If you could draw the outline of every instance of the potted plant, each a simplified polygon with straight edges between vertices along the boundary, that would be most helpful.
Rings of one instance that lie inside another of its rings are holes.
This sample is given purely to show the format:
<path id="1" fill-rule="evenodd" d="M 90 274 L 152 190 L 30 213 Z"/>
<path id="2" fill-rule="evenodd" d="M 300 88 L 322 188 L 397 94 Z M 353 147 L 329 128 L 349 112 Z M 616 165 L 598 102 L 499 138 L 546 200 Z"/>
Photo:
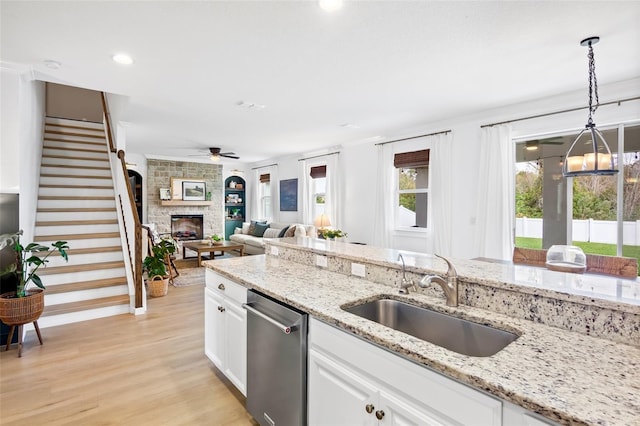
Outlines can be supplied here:
<path id="1" fill-rule="evenodd" d="M 169 278 L 167 272 L 168 256 L 176 251 L 174 240 L 163 239 L 151 248 L 152 253 L 145 258 L 143 262 L 143 267 L 147 272 L 148 277 L 147 282 L 148 289 L 150 296 L 155 297 L 167 295 Z"/>
<path id="2" fill-rule="evenodd" d="M 57 241 L 49 247 L 33 242 L 26 246 L 20 245 L 20 237 L 22 230 L 16 233 L 0 235 L 0 249 L 11 246 L 14 250 L 16 261 L 7 268 L 1 275 L 13 274 L 16 284 L 16 291 L 11 291 L 0 295 L 0 320 L 8 325 L 20 325 L 35 321 L 39 318 L 44 308 L 44 286 L 40 278 L 36 273 L 41 266 L 46 266 L 49 256 L 55 252 L 59 253 L 65 261 L 68 261 L 67 249 L 69 249 L 66 241 Z M 38 288 L 29 288 L 29 284 L 35 284 Z"/>
<path id="3" fill-rule="evenodd" d="M 348 234 L 338 229 L 324 229 L 322 232 L 323 237 L 328 240 L 336 240 L 338 239 L 347 237 Z"/>
<path id="4" fill-rule="evenodd" d="M 210 237 L 211 245 L 220 245 L 222 242 L 223 238 L 221 235 L 217 234 L 212 234 Z"/>

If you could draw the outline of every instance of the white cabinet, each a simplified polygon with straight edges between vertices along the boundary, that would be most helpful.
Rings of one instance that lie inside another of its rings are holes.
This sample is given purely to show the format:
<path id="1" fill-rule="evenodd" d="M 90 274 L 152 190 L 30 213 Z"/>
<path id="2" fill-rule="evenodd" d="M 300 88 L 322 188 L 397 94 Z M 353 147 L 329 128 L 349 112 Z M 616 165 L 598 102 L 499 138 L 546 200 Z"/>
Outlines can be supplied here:
<path id="1" fill-rule="evenodd" d="M 369 425 L 477 425 L 498 426 L 502 424 L 502 405 L 501 401 L 411 362 L 352 335 L 312 318 L 309 329 L 308 417 L 310 426 Z"/>
<path id="2" fill-rule="evenodd" d="M 509 426 L 548 426 L 557 425 L 557 424 L 548 419 L 544 418 L 541 416 L 526 410 L 509 402 L 504 401 L 503 420 L 504 425 Z"/>
<path id="3" fill-rule="evenodd" d="M 246 303 L 247 293 L 246 288 L 207 269 L 206 274 L 204 321 L 205 335 L 205 353 L 218 369 L 246 396 L 246 355 L 247 349 L 246 312 L 241 304 Z"/>

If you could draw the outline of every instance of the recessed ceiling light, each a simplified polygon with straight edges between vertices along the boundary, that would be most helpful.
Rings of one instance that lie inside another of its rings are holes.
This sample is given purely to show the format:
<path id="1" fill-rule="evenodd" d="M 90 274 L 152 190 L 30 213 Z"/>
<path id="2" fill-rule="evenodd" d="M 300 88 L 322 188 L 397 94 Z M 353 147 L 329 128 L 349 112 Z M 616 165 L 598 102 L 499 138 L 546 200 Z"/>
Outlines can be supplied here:
<path id="1" fill-rule="evenodd" d="M 321 9 L 327 12 L 333 12 L 338 10 L 342 8 L 343 4 L 343 0 L 319 0 L 318 3 Z"/>
<path id="2" fill-rule="evenodd" d="M 51 60 L 47 59 L 49 60 L 44 60 L 43 62 L 46 67 L 52 69 L 58 69 L 62 66 L 61 62 L 53 60 Z"/>
<path id="3" fill-rule="evenodd" d="M 119 53 L 112 56 L 113 61 L 119 64 L 125 65 L 129 65 L 133 64 L 134 61 L 132 57 L 128 55 L 123 53 Z"/>

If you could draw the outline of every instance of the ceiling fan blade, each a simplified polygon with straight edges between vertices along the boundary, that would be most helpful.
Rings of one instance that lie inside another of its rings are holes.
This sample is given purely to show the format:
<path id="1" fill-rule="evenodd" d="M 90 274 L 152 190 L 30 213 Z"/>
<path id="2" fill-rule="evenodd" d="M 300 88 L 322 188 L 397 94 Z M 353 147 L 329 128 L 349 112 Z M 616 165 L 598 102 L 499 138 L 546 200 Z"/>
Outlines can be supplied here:
<path id="1" fill-rule="evenodd" d="M 223 157 L 234 159 L 239 159 L 240 157 L 236 155 L 235 154 L 235 153 L 230 152 L 228 153 L 220 153 L 219 155 Z"/>

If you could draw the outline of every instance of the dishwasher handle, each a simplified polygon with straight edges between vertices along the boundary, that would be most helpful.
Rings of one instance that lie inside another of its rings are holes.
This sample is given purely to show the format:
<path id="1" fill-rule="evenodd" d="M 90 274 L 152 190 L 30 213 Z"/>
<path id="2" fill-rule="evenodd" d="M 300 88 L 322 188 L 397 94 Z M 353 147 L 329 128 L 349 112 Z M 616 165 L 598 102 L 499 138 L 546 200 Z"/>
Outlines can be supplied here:
<path id="1" fill-rule="evenodd" d="M 248 311 L 252 313 L 269 322 L 279 328 L 283 333 L 288 335 L 296 330 L 296 325 L 287 326 L 257 310 L 250 305 L 243 302 L 242 307 Z"/>

